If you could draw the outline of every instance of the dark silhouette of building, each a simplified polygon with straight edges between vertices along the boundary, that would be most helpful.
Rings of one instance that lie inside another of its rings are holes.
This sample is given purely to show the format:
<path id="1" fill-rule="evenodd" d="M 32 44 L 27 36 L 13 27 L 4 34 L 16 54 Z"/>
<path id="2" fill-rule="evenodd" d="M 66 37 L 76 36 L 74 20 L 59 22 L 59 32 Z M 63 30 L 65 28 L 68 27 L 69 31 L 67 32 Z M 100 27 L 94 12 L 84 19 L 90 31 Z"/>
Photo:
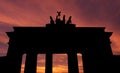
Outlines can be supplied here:
<path id="1" fill-rule="evenodd" d="M 52 73 L 52 54 L 66 53 L 68 56 L 68 73 L 79 73 L 78 66 L 77 53 L 81 53 L 82 54 L 83 62 L 84 73 L 107 73 L 111 72 L 116 73 L 120 73 L 119 69 L 120 65 L 120 56 L 114 56 L 112 52 L 110 44 L 111 44 L 110 39 L 109 39 L 112 34 L 112 32 L 105 32 L 105 27 L 75 27 L 75 24 L 72 24 L 71 17 L 72 19 L 71 15 L 68 20 L 67 22 L 64 15 L 62 21 L 60 18 L 60 13 L 59 11 L 57 16 L 55 22 L 51 16 L 50 17 L 50 24 L 46 24 L 46 27 L 14 27 L 14 32 L 7 32 L 8 37 L 10 38 L 9 41 L 9 46 L 7 56 L 3 57 L 0 58 L 0 73 L 20 73 L 21 68 L 22 56 L 23 54 L 27 54 L 26 58 L 25 69 L 24 73 L 36 73 L 37 57 L 38 54 L 46 54 L 46 64 L 45 73 Z"/>

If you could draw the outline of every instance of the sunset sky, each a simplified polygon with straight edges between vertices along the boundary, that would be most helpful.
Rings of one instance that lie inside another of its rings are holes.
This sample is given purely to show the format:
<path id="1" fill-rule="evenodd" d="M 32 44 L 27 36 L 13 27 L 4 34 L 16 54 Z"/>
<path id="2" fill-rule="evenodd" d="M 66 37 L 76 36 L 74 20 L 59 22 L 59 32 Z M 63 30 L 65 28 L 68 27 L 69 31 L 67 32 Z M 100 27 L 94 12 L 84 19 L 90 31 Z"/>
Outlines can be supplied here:
<path id="1" fill-rule="evenodd" d="M 46 23 L 49 23 L 49 16 L 53 16 L 55 18 L 57 10 L 58 11 L 62 11 L 62 14 L 65 14 L 67 18 L 70 16 L 72 16 L 73 23 L 76 24 L 77 27 L 106 27 L 106 31 L 114 32 L 113 33 L 113 34 L 110 39 L 111 39 L 112 45 L 111 43 L 112 50 L 114 55 L 120 55 L 120 0 L 0 0 L 0 56 L 5 56 L 7 52 L 8 48 L 9 45 L 7 44 L 9 40 L 9 39 L 5 33 L 6 32 L 10 31 L 14 31 L 12 27 L 17 26 L 28 26 L 32 27 L 37 26 L 45 26 Z M 66 56 L 64 55 L 59 55 L 55 56 L 54 54 L 55 57 L 59 56 L 60 57 L 62 58 L 61 61 L 55 65 L 54 69 L 57 68 L 57 70 L 61 69 L 61 67 L 64 73 L 65 73 L 65 67 L 67 67 L 66 64 L 62 63 L 62 65 L 60 62 L 64 62 L 66 58 Z M 39 64 L 43 64 L 44 60 L 44 56 L 43 56 L 39 58 Z M 44 69 L 44 66 L 39 66 L 38 65 L 39 69 Z M 78 61 L 81 62 L 81 59 Z M 43 72 L 39 72 L 37 73 L 41 73 Z M 22 66 L 24 66 L 23 64 Z M 57 65 L 58 64 L 60 65 Z"/>

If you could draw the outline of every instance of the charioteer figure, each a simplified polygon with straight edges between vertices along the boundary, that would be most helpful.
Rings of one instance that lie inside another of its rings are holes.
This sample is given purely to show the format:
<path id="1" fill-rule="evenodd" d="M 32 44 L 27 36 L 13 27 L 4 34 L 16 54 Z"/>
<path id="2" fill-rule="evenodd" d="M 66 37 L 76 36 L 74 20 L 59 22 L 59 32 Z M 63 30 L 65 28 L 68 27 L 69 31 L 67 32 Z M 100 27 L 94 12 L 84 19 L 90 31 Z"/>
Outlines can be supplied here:
<path id="1" fill-rule="evenodd" d="M 66 21 L 65 15 L 63 15 L 63 19 L 61 21 L 60 15 L 61 17 L 61 11 L 57 11 L 57 14 L 55 22 L 52 17 L 51 15 L 50 18 L 50 24 L 71 24 L 72 22 L 71 18 L 73 17 L 70 16 L 67 22 Z"/>

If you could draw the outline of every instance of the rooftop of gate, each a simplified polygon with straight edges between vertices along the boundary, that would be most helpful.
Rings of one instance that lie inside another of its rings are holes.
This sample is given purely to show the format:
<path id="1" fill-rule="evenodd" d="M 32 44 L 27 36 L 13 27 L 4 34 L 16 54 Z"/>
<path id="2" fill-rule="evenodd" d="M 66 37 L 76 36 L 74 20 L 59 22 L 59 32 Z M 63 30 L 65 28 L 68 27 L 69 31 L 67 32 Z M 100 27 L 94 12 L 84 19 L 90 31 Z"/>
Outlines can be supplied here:
<path id="1" fill-rule="evenodd" d="M 9 38 L 13 39 L 15 44 L 20 47 L 26 46 L 27 47 L 37 47 L 37 48 L 41 47 L 45 48 L 43 47 L 48 47 L 49 49 L 49 47 L 56 48 L 54 45 L 58 45 L 56 46 L 59 47 L 57 46 L 65 48 L 64 47 L 70 48 L 68 47 L 77 47 L 80 45 L 75 41 L 81 42 L 82 46 L 86 45 L 86 41 L 88 45 L 89 42 L 87 41 L 97 41 L 96 39 L 102 36 L 104 36 L 104 34 L 110 36 L 111 34 L 111 32 L 105 32 L 105 27 L 75 27 L 75 24 L 72 24 L 72 22 L 71 17 L 72 19 L 71 15 L 66 22 L 65 16 L 64 14 L 62 21 L 60 17 L 60 13 L 59 11 L 57 17 L 56 15 L 56 20 L 53 20 L 52 16 L 50 16 L 50 23 L 45 25 L 47 26 L 45 27 L 14 27 L 14 32 L 7 32 L 7 34 L 9 37 Z M 42 46 L 38 46 L 41 44 L 42 44 Z M 35 42 L 39 42 L 40 43 L 35 43 Z M 28 45 L 26 44 L 27 42 L 28 44 Z M 51 42 L 52 40 L 52 44 Z M 61 43 L 62 41 L 62 45 Z M 29 42 L 30 41 L 32 42 Z M 47 43 L 47 46 L 46 45 Z"/>
<path id="2" fill-rule="evenodd" d="M 52 32 L 50 31 L 55 32 L 60 32 L 58 31 L 62 32 L 60 31 L 65 32 L 67 31 L 68 32 L 80 31 L 87 32 L 87 31 L 96 32 L 100 31 L 101 33 L 101 31 L 104 32 L 105 28 L 106 27 L 76 27 L 75 24 L 72 24 L 72 16 L 68 16 L 70 17 L 68 18 L 67 19 L 65 15 L 61 16 L 61 11 L 57 11 L 56 19 L 55 17 L 54 19 L 51 15 L 50 18 L 50 22 L 48 24 L 47 23 L 45 27 L 13 27 L 16 33 L 17 32 L 36 32 L 43 31 L 47 31 Z"/>

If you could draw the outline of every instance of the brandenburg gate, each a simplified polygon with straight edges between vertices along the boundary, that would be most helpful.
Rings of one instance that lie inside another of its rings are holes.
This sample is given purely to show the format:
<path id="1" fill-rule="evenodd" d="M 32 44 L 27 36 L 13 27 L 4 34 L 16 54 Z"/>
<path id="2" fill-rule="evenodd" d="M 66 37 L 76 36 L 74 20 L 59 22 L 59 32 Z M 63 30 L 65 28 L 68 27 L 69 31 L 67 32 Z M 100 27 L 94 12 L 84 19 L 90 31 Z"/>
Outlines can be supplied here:
<path id="1" fill-rule="evenodd" d="M 110 67 L 111 62 L 112 52 L 110 44 L 111 44 L 109 37 L 111 36 L 112 32 L 105 32 L 105 28 L 103 27 L 76 27 L 74 23 L 73 25 L 71 19 L 72 17 L 70 16 L 66 22 L 65 15 L 64 15 L 62 21 L 60 18 L 60 12 L 58 12 L 58 16 L 57 14 L 55 21 L 50 15 L 50 22 L 48 25 L 47 23 L 45 27 L 14 27 L 14 32 L 7 32 L 8 37 L 10 38 L 9 41 L 9 46 L 7 56 L 7 64 L 6 68 L 9 73 L 20 73 L 21 68 L 22 56 L 24 54 L 26 54 L 25 70 L 24 73 L 36 73 L 37 57 L 38 54 L 46 54 L 45 67 L 45 73 L 52 73 L 52 55 L 55 54 L 59 54 L 66 53 L 68 57 L 68 73 L 79 73 L 78 64 L 77 53 L 81 53 L 82 55 L 83 63 L 84 73 L 108 73 L 111 69 L 111 65 Z"/>

